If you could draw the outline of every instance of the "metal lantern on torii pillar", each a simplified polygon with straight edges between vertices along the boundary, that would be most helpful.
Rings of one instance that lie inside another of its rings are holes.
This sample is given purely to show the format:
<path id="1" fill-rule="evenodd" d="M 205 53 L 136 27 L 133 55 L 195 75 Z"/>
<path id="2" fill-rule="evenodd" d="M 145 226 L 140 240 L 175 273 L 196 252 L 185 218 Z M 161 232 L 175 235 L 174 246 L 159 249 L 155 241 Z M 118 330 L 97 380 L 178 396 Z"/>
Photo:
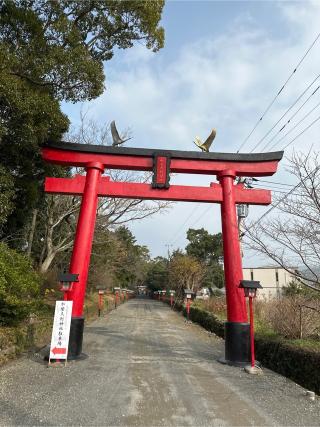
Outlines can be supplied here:
<path id="1" fill-rule="evenodd" d="M 76 274 L 65 273 L 61 273 L 58 275 L 58 279 L 60 283 L 61 287 L 60 286 L 60 291 L 64 292 L 64 300 L 68 300 L 68 292 L 70 292 L 72 290 L 74 282 L 78 282 L 79 281 L 78 276 L 80 275 Z"/>
<path id="2" fill-rule="evenodd" d="M 239 289 L 239 284 L 242 279 L 242 264 L 238 231 L 236 204 L 270 205 L 271 201 L 271 192 L 263 189 L 246 189 L 243 183 L 235 184 L 235 177 L 257 177 L 274 175 L 284 152 L 243 154 L 223 153 L 208 153 L 116 147 L 110 147 L 59 142 L 48 144 L 42 148 L 42 156 L 45 161 L 67 167 L 83 167 L 86 171 L 86 175 L 77 175 L 72 178 L 46 178 L 45 191 L 52 194 L 77 195 L 82 197 L 81 206 L 69 271 L 71 273 L 79 273 L 79 284 L 68 293 L 68 299 L 73 300 L 73 309 L 70 339 L 73 343 L 72 357 L 77 357 L 81 354 L 84 322 L 83 308 L 96 216 L 98 197 L 200 202 L 207 203 L 219 203 L 221 207 L 227 310 L 228 319 L 225 325 L 225 358 L 227 363 L 238 365 L 247 365 L 250 359 L 249 328 L 243 289 Z M 153 171 L 152 183 L 113 182 L 108 176 L 101 176 L 106 169 L 146 171 Z M 218 182 L 211 183 L 209 187 L 197 186 L 169 185 L 170 173 L 216 175 Z"/>
<path id="3" fill-rule="evenodd" d="M 251 361 L 251 366 L 249 372 L 254 373 L 261 372 L 261 370 L 255 371 L 255 362 L 254 339 L 254 329 L 253 306 L 253 300 L 256 296 L 257 290 L 262 288 L 262 287 L 259 281 L 247 280 L 241 280 L 240 283 L 239 288 L 242 288 L 244 291 L 245 297 L 249 299 L 250 324 L 250 339 Z"/>
<path id="4" fill-rule="evenodd" d="M 121 288 L 119 287 L 114 287 L 115 301 L 115 308 L 119 305 L 119 301 Z"/>

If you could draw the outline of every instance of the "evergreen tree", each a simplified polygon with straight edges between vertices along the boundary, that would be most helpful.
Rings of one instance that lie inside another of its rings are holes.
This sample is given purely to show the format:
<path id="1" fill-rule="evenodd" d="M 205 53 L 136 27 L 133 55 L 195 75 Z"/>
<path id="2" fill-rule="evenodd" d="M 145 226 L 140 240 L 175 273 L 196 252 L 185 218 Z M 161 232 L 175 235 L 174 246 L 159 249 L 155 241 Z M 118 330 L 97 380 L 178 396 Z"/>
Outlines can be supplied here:
<path id="1" fill-rule="evenodd" d="M 64 0 L 57 1 L 43 0 L 3 0 L 0 4 L 0 164 L 5 170 L 2 175 L 9 174 L 13 177 L 16 195 L 13 212 L 7 223 L 6 232 L 10 234 L 20 233 L 32 209 L 39 201 L 44 176 L 52 171 L 52 166 L 45 166 L 41 160 L 39 146 L 45 142 L 59 140 L 68 129 L 69 121 L 60 108 L 60 101 L 76 102 L 94 99 L 102 93 L 104 88 L 104 62 L 111 59 L 116 48 L 124 49 L 130 47 L 137 41 L 144 41 L 147 48 L 156 51 L 162 47 L 164 42 L 164 30 L 159 25 L 164 2 L 160 0 L 146 1 L 94 0 L 85 2 Z"/>

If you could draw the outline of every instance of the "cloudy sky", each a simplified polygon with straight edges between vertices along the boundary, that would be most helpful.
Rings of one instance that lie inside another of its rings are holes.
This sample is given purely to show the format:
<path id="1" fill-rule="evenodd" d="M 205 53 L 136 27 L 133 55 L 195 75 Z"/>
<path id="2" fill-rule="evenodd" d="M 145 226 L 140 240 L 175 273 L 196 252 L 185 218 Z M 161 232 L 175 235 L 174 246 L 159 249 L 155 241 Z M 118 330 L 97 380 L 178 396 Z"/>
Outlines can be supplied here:
<path id="1" fill-rule="evenodd" d="M 131 128 L 134 138 L 126 145 L 134 147 L 142 147 L 185 150 L 195 150 L 192 139 L 197 135 L 205 139 L 213 126 L 218 130 L 213 150 L 219 152 L 236 152 L 242 145 L 241 152 L 279 150 L 290 144 L 285 150 L 285 157 L 289 157 L 293 150 L 297 151 L 320 150 L 320 120 L 316 121 L 320 114 L 320 90 L 311 95 L 320 84 L 320 38 L 316 42 L 290 79 L 283 90 L 250 137 L 246 140 L 252 129 L 317 37 L 320 30 L 320 2 L 283 2 L 166 1 L 162 22 L 166 32 L 165 48 L 156 53 L 149 52 L 142 44 L 131 49 L 117 52 L 112 60 L 105 64 L 106 88 L 104 94 L 90 103 L 62 106 L 74 126 L 78 126 L 81 107 L 97 122 L 105 124 L 115 119 L 119 129 Z M 221 226 L 219 206 L 193 203 L 177 203 L 167 212 L 130 225 L 139 243 L 149 247 L 153 256 L 166 254 L 168 249 L 184 248 L 186 243 L 185 235 L 188 228 L 205 228 L 212 233 L 220 232 Z M 173 182 L 208 186 L 213 177 L 176 176 Z M 266 180 L 288 184 L 296 183 L 286 170 L 287 159 L 283 159 L 278 174 Z M 258 265 L 267 263 L 248 251 L 243 261 L 246 266 Z M 283 114 L 313 81 L 309 89 L 276 127 L 269 131 Z M 250 207 L 249 219 L 259 218 L 267 207 Z M 277 187 L 265 182 L 266 188 L 283 191 L 283 186 Z M 281 131 L 282 126 L 294 115 L 291 122 Z M 298 136 L 306 127 L 314 122 L 310 129 Z M 310 97 L 298 113 L 293 113 Z M 256 147 L 263 136 L 263 141 Z"/>

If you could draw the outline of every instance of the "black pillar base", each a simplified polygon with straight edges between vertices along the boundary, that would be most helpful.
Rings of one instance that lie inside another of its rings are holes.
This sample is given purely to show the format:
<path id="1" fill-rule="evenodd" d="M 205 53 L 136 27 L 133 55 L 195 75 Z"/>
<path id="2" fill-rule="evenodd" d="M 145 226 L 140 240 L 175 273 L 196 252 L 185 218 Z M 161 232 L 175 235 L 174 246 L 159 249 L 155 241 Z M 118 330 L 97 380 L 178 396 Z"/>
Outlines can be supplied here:
<path id="1" fill-rule="evenodd" d="M 82 353 L 82 347 L 84 327 L 84 317 L 72 317 L 71 322 L 69 341 L 68 354 L 68 360 L 82 359 L 84 355 Z"/>
<path id="2" fill-rule="evenodd" d="M 250 323 L 230 322 L 225 322 L 225 359 L 220 361 L 229 365 L 238 366 L 242 367 L 250 364 Z"/>
<path id="3" fill-rule="evenodd" d="M 88 356 L 82 352 L 82 348 L 84 325 L 84 317 L 72 317 L 71 320 L 70 333 L 69 338 L 68 355 L 67 360 L 76 360 L 74 361 L 86 359 Z M 47 345 L 43 351 L 43 360 L 48 362 L 50 353 L 50 345 Z M 53 363 L 59 360 L 61 363 L 61 359 L 49 359 Z"/>

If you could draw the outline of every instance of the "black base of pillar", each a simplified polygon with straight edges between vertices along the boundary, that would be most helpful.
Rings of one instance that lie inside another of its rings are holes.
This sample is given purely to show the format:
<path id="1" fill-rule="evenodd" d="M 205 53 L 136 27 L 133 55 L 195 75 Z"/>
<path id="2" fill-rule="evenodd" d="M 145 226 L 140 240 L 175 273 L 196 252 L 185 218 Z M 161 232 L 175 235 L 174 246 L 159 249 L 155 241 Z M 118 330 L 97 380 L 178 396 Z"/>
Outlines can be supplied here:
<path id="1" fill-rule="evenodd" d="M 220 361 L 229 365 L 238 366 L 242 367 L 250 364 L 250 323 L 230 322 L 225 322 L 225 359 Z"/>
<path id="2" fill-rule="evenodd" d="M 84 327 L 84 317 L 72 317 L 71 322 L 69 341 L 68 354 L 68 360 L 82 359 L 84 355 L 82 355 L 82 347 Z"/>
<path id="3" fill-rule="evenodd" d="M 73 361 L 83 360 L 87 358 L 88 356 L 82 352 L 82 348 L 84 325 L 84 317 L 74 317 L 71 319 L 71 323 L 69 339 L 68 355 L 67 359 L 68 361 L 75 360 Z M 50 345 L 47 345 L 42 352 L 42 356 L 44 361 L 48 361 L 50 353 Z M 58 361 L 60 362 L 64 360 L 59 359 L 49 359 L 53 363 Z"/>

